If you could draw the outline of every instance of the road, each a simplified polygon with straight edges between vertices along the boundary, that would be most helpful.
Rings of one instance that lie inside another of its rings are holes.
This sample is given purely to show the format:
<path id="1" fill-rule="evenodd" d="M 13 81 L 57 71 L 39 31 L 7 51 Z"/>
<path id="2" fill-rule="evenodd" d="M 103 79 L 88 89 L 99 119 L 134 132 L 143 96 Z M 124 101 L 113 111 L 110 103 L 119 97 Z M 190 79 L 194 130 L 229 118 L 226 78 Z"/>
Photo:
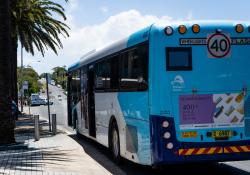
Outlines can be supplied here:
<path id="1" fill-rule="evenodd" d="M 54 102 L 53 103 L 53 105 L 50 105 L 50 113 L 52 114 L 56 114 L 57 118 L 57 124 L 62 127 L 63 127 L 72 132 L 72 129 L 68 127 L 67 126 L 67 97 L 62 89 L 57 87 L 58 86 L 49 85 L 49 91 L 50 101 Z M 31 107 L 31 113 L 35 115 L 35 114 L 39 114 L 43 118 L 48 120 L 48 107 L 46 104 L 45 106 L 41 105 L 42 106 L 35 106 Z M 41 93 L 41 96 L 45 96 L 47 97 L 46 93 Z M 62 97 L 59 97 L 60 96 Z"/>
<path id="2" fill-rule="evenodd" d="M 222 175 L 226 174 L 227 175 L 250 175 L 250 161 L 243 161 L 231 162 L 212 164 L 199 164 L 177 165 L 171 165 L 163 167 L 159 169 L 153 169 L 147 166 L 142 166 L 132 163 L 128 161 L 124 161 L 123 164 L 119 165 L 115 164 L 112 160 L 109 153 L 108 149 L 84 137 L 82 138 L 77 138 L 75 134 L 73 134 L 73 130 L 67 126 L 67 98 L 61 89 L 55 86 L 49 85 L 50 97 L 53 102 L 53 105 L 51 105 L 51 114 L 57 114 L 57 123 L 72 134 L 70 136 L 78 142 L 83 148 L 87 154 L 109 171 L 113 174 L 127 174 L 136 175 L 140 174 L 145 175 L 155 175 L 166 174 L 171 175 L 184 174 L 201 175 L 213 175 L 217 174 Z M 31 107 L 31 114 L 38 114 L 44 118 L 48 120 L 47 106 L 39 106 L 35 107 Z M 57 97 L 61 95 L 61 100 Z"/>

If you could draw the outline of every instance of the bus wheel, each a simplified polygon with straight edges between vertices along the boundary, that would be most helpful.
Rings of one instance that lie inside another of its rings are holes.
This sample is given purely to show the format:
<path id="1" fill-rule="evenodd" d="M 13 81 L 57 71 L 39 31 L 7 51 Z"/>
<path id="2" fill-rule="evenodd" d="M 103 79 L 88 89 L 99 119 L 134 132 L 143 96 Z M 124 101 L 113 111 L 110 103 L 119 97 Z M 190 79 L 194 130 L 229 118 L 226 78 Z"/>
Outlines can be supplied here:
<path id="1" fill-rule="evenodd" d="M 121 162 L 120 149 L 120 145 L 119 134 L 118 127 L 116 122 L 114 122 L 112 123 L 111 138 L 111 146 L 112 156 L 114 160 L 116 163 L 120 163 Z"/>
<path id="2" fill-rule="evenodd" d="M 81 133 L 78 131 L 76 131 L 76 137 L 78 138 L 82 138 L 83 137 Z"/>

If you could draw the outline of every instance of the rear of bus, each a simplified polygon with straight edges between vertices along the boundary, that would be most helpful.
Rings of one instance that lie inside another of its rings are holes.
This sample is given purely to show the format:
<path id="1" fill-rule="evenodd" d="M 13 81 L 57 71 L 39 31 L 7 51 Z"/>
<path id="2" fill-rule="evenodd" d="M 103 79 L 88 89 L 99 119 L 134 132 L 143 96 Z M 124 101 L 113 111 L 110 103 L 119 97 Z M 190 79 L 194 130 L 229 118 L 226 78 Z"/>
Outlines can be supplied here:
<path id="1" fill-rule="evenodd" d="M 150 62 L 149 66 L 150 74 L 150 90 L 149 94 L 150 117 L 152 160 L 154 164 L 182 163 L 189 162 L 211 161 L 216 162 L 220 161 L 245 160 L 250 158 L 250 98 L 249 94 L 250 84 L 250 39 L 249 26 L 243 23 L 225 22 L 209 23 L 211 22 L 196 23 L 176 24 L 170 26 L 158 27 L 154 26 L 151 30 L 150 41 Z"/>

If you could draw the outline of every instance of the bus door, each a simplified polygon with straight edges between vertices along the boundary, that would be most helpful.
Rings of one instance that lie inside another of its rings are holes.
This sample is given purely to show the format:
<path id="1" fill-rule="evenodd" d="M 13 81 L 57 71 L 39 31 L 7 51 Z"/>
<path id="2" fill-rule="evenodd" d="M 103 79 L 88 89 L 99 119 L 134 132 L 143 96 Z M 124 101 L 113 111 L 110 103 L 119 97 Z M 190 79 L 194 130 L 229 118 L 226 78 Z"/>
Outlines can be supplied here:
<path id="1" fill-rule="evenodd" d="M 94 69 L 90 67 L 88 71 L 88 117 L 89 131 L 89 135 L 93 137 L 96 137 L 96 131 L 95 114 L 95 105 L 94 88 L 95 76 Z"/>
<path id="2" fill-rule="evenodd" d="M 71 87 L 72 89 L 71 85 L 72 87 L 72 77 L 69 73 L 68 75 L 68 79 L 67 92 L 68 90 L 67 97 L 68 113 L 68 126 L 71 126 L 72 128 L 73 124 L 72 109 L 72 103 L 71 105 L 72 97 Z"/>
<path id="3" fill-rule="evenodd" d="M 81 116 L 81 127 L 85 128 L 84 129 L 84 130 L 88 129 L 88 95 L 87 88 L 88 90 L 87 74 L 88 70 L 87 72 L 87 67 L 83 67 L 81 71 L 81 104 L 82 108 L 81 106 L 82 111 Z"/>

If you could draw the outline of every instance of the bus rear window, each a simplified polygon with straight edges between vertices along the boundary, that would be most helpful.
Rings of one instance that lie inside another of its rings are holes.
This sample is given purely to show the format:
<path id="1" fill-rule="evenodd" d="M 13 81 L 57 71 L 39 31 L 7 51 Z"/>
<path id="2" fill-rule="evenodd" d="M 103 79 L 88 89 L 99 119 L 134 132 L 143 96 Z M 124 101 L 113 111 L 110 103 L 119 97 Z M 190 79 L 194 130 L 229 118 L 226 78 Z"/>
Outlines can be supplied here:
<path id="1" fill-rule="evenodd" d="M 174 71 L 183 70 L 185 71 L 192 70 L 192 48 L 190 47 L 167 47 L 166 50 L 166 57 L 167 71 Z"/>

